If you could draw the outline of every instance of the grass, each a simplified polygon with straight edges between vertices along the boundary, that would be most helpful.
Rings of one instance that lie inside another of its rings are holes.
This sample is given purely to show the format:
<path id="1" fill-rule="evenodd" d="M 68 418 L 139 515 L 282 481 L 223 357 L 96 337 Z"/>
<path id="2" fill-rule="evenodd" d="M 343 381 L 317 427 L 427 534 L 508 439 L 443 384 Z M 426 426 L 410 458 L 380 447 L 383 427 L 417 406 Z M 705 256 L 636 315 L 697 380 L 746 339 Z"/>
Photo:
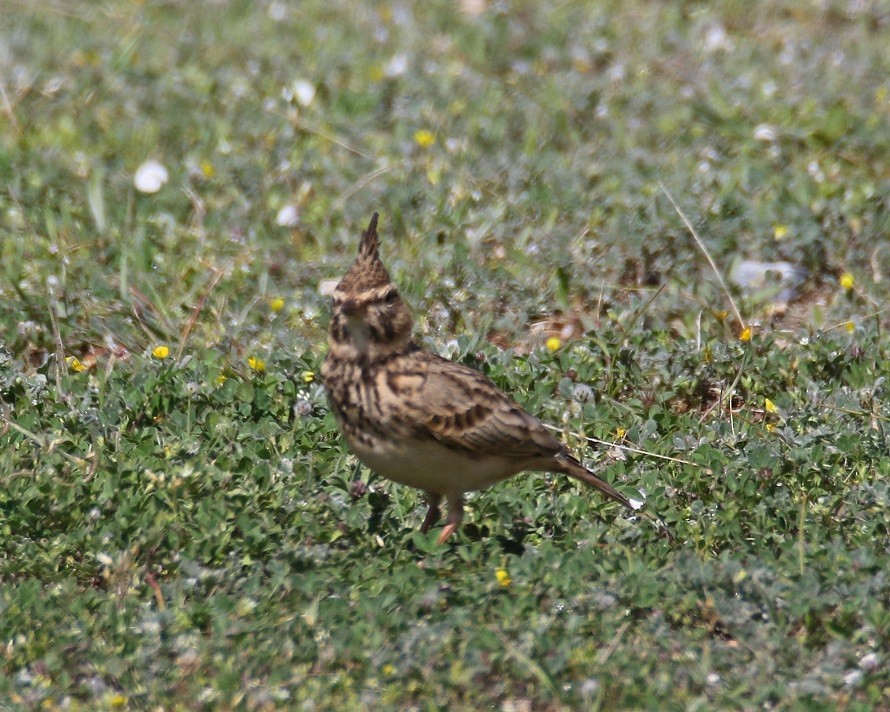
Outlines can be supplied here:
<path id="1" fill-rule="evenodd" d="M 749 709 L 888 709 L 890 616 L 888 259 L 890 172 L 890 16 L 881 2 L 554 3 L 464 4 L 217 2 L 5 2 L 0 41 L 0 709 Z M 443 548 L 416 531 L 424 513 L 420 495 L 359 469 L 337 435 L 318 380 L 328 309 L 318 283 L 343 273 L 371 212 L 380 210 L 384 257 L 415 312 L 421 343 L 484 370 L 625 492 L 642 488 L 674 538 L 572 483 L 547 475 L 521 476 L 471 497 L 462 533 Z M 784 309 L 760 293 L 726 292 L 664 191 L 674 198 L 724 275 L 740 259 L 791 261 L 809 273 L 797 299 Z M 154 195 L 133 188 L 135 169 L 150 157 L 167 166 L 170 181 Z M 752 332 L 741 341 L 730 298 Z M 297 224 L 280 226 L 275 217 L 290 204 Z M 592 445 L 588 437 L 631 448 Z"/>

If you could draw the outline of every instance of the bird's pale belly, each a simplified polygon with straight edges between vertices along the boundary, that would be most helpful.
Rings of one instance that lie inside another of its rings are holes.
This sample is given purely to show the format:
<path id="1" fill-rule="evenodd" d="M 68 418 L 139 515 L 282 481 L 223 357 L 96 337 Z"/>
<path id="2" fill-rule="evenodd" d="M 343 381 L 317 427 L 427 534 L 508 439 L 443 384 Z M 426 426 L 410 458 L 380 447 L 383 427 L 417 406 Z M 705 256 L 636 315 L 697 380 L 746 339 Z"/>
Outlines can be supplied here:
<path id="1" fill-rule="evenodd" d="M 474 458 L 433 441 L 417 441 L 377 443 L 377 447 L 371 448 L 364 444 L 349 439 L 350 447 L 362 463 L 378 474 L 399 483 L 422 489 L 431 493 L 446 495 L 481 489 L 513 475 L 523 468 L 513 459 L 489 455 Z"/>

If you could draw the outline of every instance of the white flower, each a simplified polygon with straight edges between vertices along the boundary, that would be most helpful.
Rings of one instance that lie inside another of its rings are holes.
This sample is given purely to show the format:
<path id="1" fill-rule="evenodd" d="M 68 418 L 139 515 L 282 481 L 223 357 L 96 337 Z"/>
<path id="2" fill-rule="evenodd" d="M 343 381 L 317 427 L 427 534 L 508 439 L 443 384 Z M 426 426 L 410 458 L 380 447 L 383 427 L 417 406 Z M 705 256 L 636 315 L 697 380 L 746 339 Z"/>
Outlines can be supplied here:
<path id="1" fill-rule="evenodd" d="M 310 105 L 314 99 L 316 92 L 316 87 L 310 82 L 306 80 L 301 79 L 294 81 L 291 88 L 294 96 L 299 104 L 305 107 Z"/>
<path id="2" fill-rule="evenodd" d="M 821 169 L 817 161 L 813 160 L 808 164 L 807 171 L 808 173 L 816 182 L 821 183 L 825 181 L 825 174 Z"/>
<path id="3" fill-rule="evenodd" d="M 768 124 L 759 124 L 754 131 L 754 137 L 756 140 L 773 143 L 777 137 L 774 127 Z"/>
<path id="4" fill-rule="evenodd" d="M 278 212 L 276 216 L 276 225 L 284 227 L 296 227 L 299 223 L 299 211 L 296 205 L 289 204 L 282 207 Z"/>
<path id="5" fill-rule="evenodd" d="M 402 54 L 397 54 L 391 58 L 389 62 L 385 66 L 384 71 L 385 77 L 394 78 L 404 75 L 408 68 L 408 58 Z"/>
<path id="6" fill-rule="evenodd" d="M 134 175 L 134 184 L 137 190 L 144 193 L 150 194 L 158 192 L 169 179 L 168 171 L 162 164 L 157 161 L 151 159 L 142 163 L 137 169 Z"/>
<path id="7" fill-rule="evenodd" d="M 704 49 L 709 53 L 722 50 L 729 51 L 733 50 L 733 45 L 724 27 L 718 23 L 710 27 L 707 31 L 704 38 Z"/>
<path id="8" fill-rule="evenodd" d="M 595 400 L 595 394 L 592 388 L 588 385 L 584 383 L 579 383 L 574 385 L 572 392 L 572 399 L 579 403 L 587 403 Z"/>

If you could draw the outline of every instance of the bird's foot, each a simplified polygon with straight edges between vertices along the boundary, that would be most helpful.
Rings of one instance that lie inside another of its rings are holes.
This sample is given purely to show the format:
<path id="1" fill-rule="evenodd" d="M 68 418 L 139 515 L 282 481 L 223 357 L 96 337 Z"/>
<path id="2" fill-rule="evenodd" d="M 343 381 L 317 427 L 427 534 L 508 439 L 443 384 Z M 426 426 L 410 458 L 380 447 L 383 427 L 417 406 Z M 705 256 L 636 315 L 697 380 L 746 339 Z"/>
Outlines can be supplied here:
<path id="1" fill-rule="evenodd" d="M 437 544 L 440 545 L 446 542 L 451 535 L 458 529 L 458 525 L 449 523 L 444 527 L 437 540 Z"/>
<path id="2" fill-rule="evenodd" d="M 439 498 L 431 498 L 429 504 L 428 510 L 424 520 L 420 528 L 420 531 L 425 534 L 437 523 L 441 515 L 439 507 Z"/>

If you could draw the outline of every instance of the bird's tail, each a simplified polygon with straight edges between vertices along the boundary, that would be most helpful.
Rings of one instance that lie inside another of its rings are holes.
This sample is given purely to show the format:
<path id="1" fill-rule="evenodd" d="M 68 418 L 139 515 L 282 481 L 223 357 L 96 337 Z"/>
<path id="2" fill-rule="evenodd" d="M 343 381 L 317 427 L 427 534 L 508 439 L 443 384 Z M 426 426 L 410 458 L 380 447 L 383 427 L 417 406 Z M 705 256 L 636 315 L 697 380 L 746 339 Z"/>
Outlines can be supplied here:
<path id="1" fill-rule="evenodd" d="M 561 453 L 556 456 L 556 462 L 561 466 L 560 471 L 597 489 L 612 499 L 620 503 L 630 510 L 636 512 L 644 508 L 644 502 L 633 501 L 621 493 L 610 484 L 593 473 L 585 467 L 576 459 L 568 453 Z M 672 535 L 667 525 L 661 517 L 656 514 L 644 510 L 644 514 L 655 520 L 663 535 L 672 540 Z"/>

